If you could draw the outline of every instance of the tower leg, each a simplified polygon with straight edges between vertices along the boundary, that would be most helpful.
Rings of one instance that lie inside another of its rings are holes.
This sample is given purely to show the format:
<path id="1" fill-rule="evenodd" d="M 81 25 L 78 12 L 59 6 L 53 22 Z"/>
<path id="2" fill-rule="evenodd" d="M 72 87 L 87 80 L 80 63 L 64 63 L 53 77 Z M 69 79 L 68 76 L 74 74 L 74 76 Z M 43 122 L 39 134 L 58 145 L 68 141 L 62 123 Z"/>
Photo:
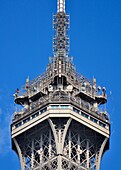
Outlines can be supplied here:
<path id="1" fill-rule="evenodd" d="M 20 160 L 21 170 L 24 170 L 24 163 L 22 155 L 21 150 L 16 139 L 14 138 L 13 137 L 13 141 L 17 150 L 18 154 Z"/>
<path id="2" fill-rule="evenodd" d="M 96 168 L 97 166 L 97 170 L 100 170 L 100 166 L 101 160 L 104 150 L 105 147 L 108 140 L 108 138 L 105 138 L 102 144 L 100 149 L 98 159 L 97 164 Z"/>

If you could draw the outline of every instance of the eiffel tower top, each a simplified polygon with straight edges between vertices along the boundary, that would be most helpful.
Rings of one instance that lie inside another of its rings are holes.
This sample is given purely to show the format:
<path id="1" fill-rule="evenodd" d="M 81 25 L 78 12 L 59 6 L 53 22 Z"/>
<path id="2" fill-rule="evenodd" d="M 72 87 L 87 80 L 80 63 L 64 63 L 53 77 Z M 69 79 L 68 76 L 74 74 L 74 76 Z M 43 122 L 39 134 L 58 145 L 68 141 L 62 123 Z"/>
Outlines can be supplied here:
<path id="1" fill-rule="evenodd" d="M 107 101 L 106 89 L 96 85 L 96 79 L 89 80 L 76 72 L 72 59 L 69 54 L 69 39 L 68 35 L 69 23 L 69 17 L 65 11 L 65 0 L 57 0 L 57 12 L 53 18 L 54 33 L 53 44 L 53 53 L 52 57 L 49 57 L 49 61 L 45 73 L 40 75 L 31 82 L 28 77 L 25 84 L 20 90 L 18 88 L 16 91 L 14 100 L 16 104 L 21 106 L 16 107 L 11 125 L 12 143 L 12 147 L 19 156 L 22 170 L 53 169 L 64 170 L 71 169 L 95 169 L 99 170 L 101 157 L 105 151 L 109 149 L 110 123 L 108 115 L 105 109 L 103 110 L 101 105 L 106 103 Z M 41 56 L 41 61 L 43 56 Z"/>
<path id="2" fill-rule="evenodd" d="M 32 81 L 29 81 L 29 79 L 27 79 L 26 83 L 22 89 L 17 89 L 16 93 L 15 94 L 15 103 L 21 105 L 23 105 L 28 112 L 33 110 L 33 106 L 38 106 L 38 108 L 42 107 L 45 103 L 52 102 L 52 103 L 58 101 L 58 102 L 67 103 L 71 101 L 74 104 L 79 106 L 77 107 L 80 107 L 80 103 L 85 107 L 89 106 L 89 110 L 92 109 L 95 114 L 96 117 L 98 108 L 99 110 L 98 106 L 107 102 L 106 89 L 96 85 L 96 79 L 94 79 L 90 81 L 88 79 L 81 75 L 77 73 L 73 64 L 72 59 L 69 55 L 69 39 L 68 35 L 69 23 L 69 17 L 65 12 L 65 0 L 58 0 L 57 3 L 57 13 L 53 18 L 54 35 L 53 42 L 53 56 L 49 58 L 49 63 L 47 67 L 46 72 L 38 77 Z M 21 115 L 21 117 L 19 113 L 20 118 L 24 115 L 24 111 Z M 100 118 L 103 119 L 101 115 L 101 111 L 99 111 L 100 113 Z M 14 117 L 16 120 L 16 113 Z"/>

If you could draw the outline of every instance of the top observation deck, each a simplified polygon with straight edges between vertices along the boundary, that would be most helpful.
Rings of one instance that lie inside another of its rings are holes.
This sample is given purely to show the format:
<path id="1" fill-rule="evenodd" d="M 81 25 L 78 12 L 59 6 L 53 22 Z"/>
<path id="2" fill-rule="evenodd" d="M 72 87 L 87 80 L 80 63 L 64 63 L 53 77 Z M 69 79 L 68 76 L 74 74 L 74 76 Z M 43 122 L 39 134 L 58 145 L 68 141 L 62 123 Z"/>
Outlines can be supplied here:
<path id="1" fill-rule="evenodd" d="M 57 3 L 57 13 L 58 14 L 54 15 L 53 22 L 54 32 L 55 34 L 53 40 L 53 56 L 49 58 L 49 63 L 47 67 L 46 72 L 38 77 L 32 81 L 31 82 L 28 78 L 26 81 L 25 85 L 21 89 L 17 89 L 15 95 L 14 93 L 15 99 L 15 103 L 20 106 L 21 105 L 22 107 L 20 112 L 15 114 L 24 114 L 26 110 L 27 112 L 32 109 L 34 105 L 35 105 L 40 107 L 46 103 L 53 102 L 53 103 L 60 102 L 60 103 L 65 102 L 67 103 L 70 102 L 81 108 L 88 108 L 88 112 L 92 110 L 93 113 L 97 114 L 102 115 L 102 110 L 101 112 L 100 107 L 107 102 L 106 88 L 104 87 L 102 88 L 96 84 L 96 79 L 89 80 L 82 75 L 77 73 L 73 63 L 73 58 L 69 56 L 69 39 L 68 35 L 69 23 L 69 17 L 70 16 L 66 15 L 65 8 L 65 0 L 58 0 Z M 106 111 L 104 111 L 103 114 L 106 121 L 108 116 Z M 16 116 L 14 116 L 14 121 L 16 121 Z"/>
<path id="2" fill-rule="evenodd" d="M 19 115 L 19 117 L 26 115 L 25 113 L 29 114 L 30 112 L 34 111 L 34 109 L 42 107 L 47 104 L 52 103 L 71 103 L 76 106 L 95 115 L 96 116 L 98 116 L 104 120 L 105 118 L 105 121 L 109 120 L 107 112 L 99 109 L 99 106 L 105 104 L 107 101 L 106 89 L 99 86 L 97 88 L 96 82 L 96 78 L 91 81 L 90 81 L 83 76 L 78 74 L 75 70 L 71 61 L 67 57 L 67 65 L 70 65 L 68 69 L 66 67 L 68 66 L 62 64 L 64 59 L 65 58 L 60 58 L 58 62 L 54 60 L 48 65 L 47 70 L 43 75 L 41 75 L 32 81 L 29 81 L 29 79 L 27 79 L 26 83 L 21 89 L 17 89 L 16 93 L 14 94 L 15 98 L 15 103 L 22 106 L 21 110 L 17 111 L 15 111 L 15 115 Z M 14 117 L 14 121 L 17 121 L 17 116 Z"/>

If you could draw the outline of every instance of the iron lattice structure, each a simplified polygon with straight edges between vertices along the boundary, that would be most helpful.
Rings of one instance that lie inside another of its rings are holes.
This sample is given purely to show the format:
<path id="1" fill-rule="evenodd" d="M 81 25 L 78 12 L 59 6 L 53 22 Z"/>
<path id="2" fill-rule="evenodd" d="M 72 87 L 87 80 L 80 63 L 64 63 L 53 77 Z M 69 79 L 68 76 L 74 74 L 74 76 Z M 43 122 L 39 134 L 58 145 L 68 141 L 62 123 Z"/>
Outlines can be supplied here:
<path id="1" fill-rule="evenodd" d="M 24 170 L 99 170 L 101 159 L 105 151 L 109 149 L 110 127 L 109 117 L 107 111 L 103 109 L 103 105 L 107 102 L 106 89 L 96 85 L 96 78 L 90 81 L 83 76 L 77 73 L 73 64 L 73 59 L 69 55 L 69 40 L 68 36 L 69 22 L 69 17 L 65 11 L 65 0 L 58 0 L 58 5 L 57 14 L 54 15 L 53 22 L 55 34 L 53 41 L 53 57 L 49 57 L 49 63 L 45 73 L 36 78 L 35 80 L 31 81 L 28 78 L 25 85 L 19 90 L 18 88 L 15 94 L 15 102 L 18 106 L 15 111 L 13 120 L 11 126 L 12 146 L 13 150 L 17 153 L 20 159 L 21 169 Z"/>

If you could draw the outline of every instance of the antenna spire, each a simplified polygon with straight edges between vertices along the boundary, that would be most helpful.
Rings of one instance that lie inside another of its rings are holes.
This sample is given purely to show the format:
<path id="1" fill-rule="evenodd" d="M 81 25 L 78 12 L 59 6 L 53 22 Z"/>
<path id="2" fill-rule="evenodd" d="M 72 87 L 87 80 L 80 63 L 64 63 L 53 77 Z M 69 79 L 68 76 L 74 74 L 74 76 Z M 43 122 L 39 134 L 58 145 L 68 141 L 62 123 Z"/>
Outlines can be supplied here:
<path id="1" fill-rule="evenodd" d="M 69 15 L 66 14 L 65 9 L 65 0 L 57 0 L 57 13 L 58 14 L 54 15 L 53 20 L 54 32 L 55 34 L 53 40 L 53 52 L 55 57 L 55 55 L 58 56 L 56 55 L 67 56 L 69 53 L 69 46 L 70 44 L 68 35 L 69 25 Z"/>
<path id="2" fill-rule="evenodd" d="M 65 14 L 65 0 L 58 0 L 57 5 L 57 12 L 59 13 L 60 12 L 64 12 Z"/>

